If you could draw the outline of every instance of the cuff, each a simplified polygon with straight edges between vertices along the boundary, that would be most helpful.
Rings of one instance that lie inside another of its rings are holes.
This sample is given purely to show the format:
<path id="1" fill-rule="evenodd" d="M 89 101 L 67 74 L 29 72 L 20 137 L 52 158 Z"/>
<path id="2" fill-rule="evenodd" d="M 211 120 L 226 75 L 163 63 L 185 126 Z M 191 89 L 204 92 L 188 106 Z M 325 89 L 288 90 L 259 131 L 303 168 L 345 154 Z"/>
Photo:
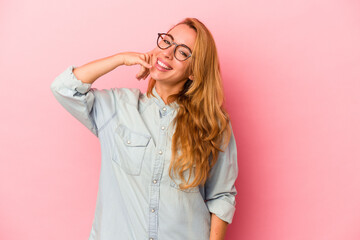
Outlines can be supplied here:
<path id="1" fill-rule="evenodd" d="M 210 200 L 206 201 L 206 204 L 209 210 L 209 212 L 213 213 L 217 216 L 224 221 L 228 222 L 230 225 L 232 222 L 232 221 L 235 211 L 235 206 L 224 200 L 220 199 L 212 199 L 214 200 Z"/>
<path id="2" fill-rule="evenodd" d="M 80 80 L 74 75 L 73 70 L 77 66 L 72 65 L 68 67 L 62 74 L 64 78 L 64 82 L 63 82 L 65 86 L 78 92 L 82 94 L 83 94 L 87 93 L 90 89 L 92 84 L 88 83 L 85 83 Z"/>

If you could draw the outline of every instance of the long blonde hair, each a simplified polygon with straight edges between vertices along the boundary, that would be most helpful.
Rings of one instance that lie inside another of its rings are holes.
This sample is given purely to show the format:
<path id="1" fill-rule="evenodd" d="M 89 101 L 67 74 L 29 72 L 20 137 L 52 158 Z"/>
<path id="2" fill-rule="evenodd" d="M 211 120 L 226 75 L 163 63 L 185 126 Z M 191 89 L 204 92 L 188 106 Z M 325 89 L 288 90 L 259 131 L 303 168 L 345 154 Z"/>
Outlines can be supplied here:
<path id="1" fill-rule="evenodd" d="M 179 104 L 178 112 L 173 122 L 176 127 L 172 140 L 172 155 L 169 170 L 169 176 L 173 179 L 171 172 L 173 171 L 181 180 L 180 188 L 185 189 L 205 184 L 206 180 L 209 176 L 209 172 L 216 162 L 218 157 L 219 151 L 223 151 L 228 144 L 231 136 L 231 130 L 229 124 L 229 116 L 223 106 L 224 97 L 219 62 L 215 42 L 212 35 L 205 25 L 196 18 L 187 18 L 173 26 L 170 30 L 180 24 L 185 24 L 196 31 L 196 39 L 188 71 L 193 74 L 193 81 L 188 79 L 179 93 L 171 95 L 167 99 L 169 103 L 175 101 Z M 153 95 L 152 90 L 155 84 L 156 80 L 150 78 L 147 91 L 147 96 Z M 185 171 L 189 171 L 188 179 L 186 181 L 184 175 Z M 193 181 L 189 183 L 191 176 L 193 176 Z"/>

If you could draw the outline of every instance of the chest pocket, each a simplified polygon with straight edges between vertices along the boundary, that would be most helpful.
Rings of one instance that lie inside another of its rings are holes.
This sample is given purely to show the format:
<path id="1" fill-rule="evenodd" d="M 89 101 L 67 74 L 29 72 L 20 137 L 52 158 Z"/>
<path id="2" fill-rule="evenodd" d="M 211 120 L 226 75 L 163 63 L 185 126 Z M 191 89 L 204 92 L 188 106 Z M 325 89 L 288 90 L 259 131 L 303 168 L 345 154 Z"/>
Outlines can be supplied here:
<path id="1" fill-rule="evenodd" d="M 115 145 L 114 147 L 117 154 L 113 155 L 113 160 L 120 165 L 125 172 L 130 175 L 140 175 L 142 165 L 146 148 L 149 143 L 151 136 L 146 135 L 141 133 L 135 132 L 125 126 L 120 124 L 115 131 Z"/>

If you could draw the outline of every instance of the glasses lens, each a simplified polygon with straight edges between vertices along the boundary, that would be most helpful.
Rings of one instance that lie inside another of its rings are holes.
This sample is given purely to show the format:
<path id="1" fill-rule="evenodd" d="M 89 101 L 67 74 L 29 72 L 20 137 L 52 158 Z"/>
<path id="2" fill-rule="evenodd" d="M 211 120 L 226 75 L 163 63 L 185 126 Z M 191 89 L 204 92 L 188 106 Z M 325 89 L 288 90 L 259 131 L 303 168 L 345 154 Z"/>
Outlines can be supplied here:
<path id="1" fill-rule="evenodd" d="M 172 40 L 170 36 L 163 34 L 161 34 L 158 39 L 158 46 L 163 49 L 170 47 L 171 45 Z"/>
<path id="2" fill-rule="evenodd" d="M 175 53 L 175 57 L 179 60 L 181 61 L 187 59 L 191 54 L 190 50 L 187 48 L 183 46 L 178 46 Z"/>

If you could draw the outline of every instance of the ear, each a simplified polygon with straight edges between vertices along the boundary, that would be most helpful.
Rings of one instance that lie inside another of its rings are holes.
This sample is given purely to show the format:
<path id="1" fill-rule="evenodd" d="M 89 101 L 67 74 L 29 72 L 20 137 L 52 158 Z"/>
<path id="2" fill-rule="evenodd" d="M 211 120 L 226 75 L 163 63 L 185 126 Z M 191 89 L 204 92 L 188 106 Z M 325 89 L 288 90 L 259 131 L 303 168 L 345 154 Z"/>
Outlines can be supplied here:
<path id="1" fill-rule="evenodd" d="M 192 75 L 191 74 L 188 78 L 193 81 L 194 76 Z"/>

